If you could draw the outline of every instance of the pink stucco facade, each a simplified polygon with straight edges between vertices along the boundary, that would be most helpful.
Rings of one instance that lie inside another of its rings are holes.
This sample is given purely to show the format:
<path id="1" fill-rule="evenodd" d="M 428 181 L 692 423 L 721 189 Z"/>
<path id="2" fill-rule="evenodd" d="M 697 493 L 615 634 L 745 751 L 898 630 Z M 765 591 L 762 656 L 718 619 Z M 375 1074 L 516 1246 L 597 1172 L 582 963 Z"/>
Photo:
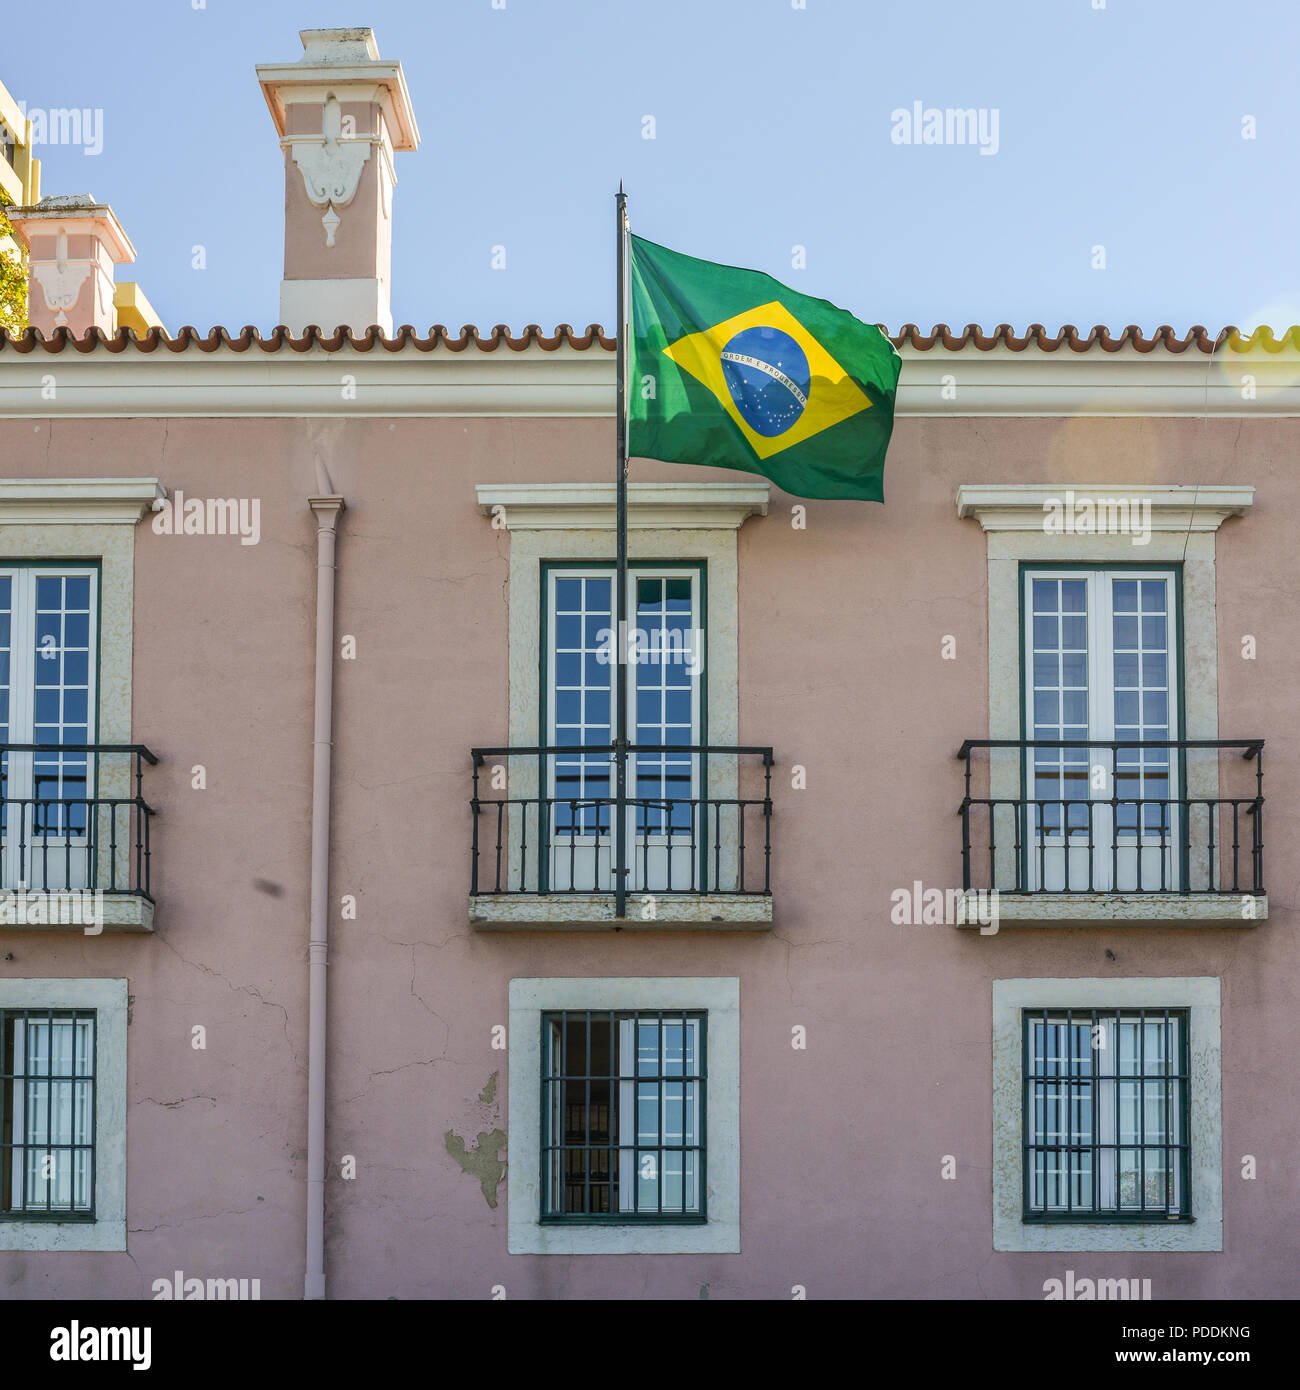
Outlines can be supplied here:
<path id="1" fill-rule="evenodd" d="M 5 1297 L 149 1298 L 160 1277 L 259 1278 L 262 1298 L 302 1297 L 305 1223 L 307 952 L 315 626 L 317 457 L 346 503 L 337 543 L 337 638 L 355 637 L 355 658 L 335 660 L 327 1110 L 326 1265 L 331 1298 L 582 1298 L 790 1298 L 1033 1298 L 1068 1268 L 1151 1280 L 1155 1298 L 1294 1298 L 1300 1261 L 1295 1153 L 1300 1076 L 1295 1064 L 1297 818 L 1294 695 L 1300 676 L 1293 584 L 1300 419 L 1145 416 L 1122 418 L 900 413 L 888 457 L 886 506 L 810 501 L 800 529 L 782 493 L 737 532 L 739 741 L 775 750 L 771 930 L 477 931 L 468 914 L 470 747 L 509 743 L 511 532 L 495 529 L 477 506 L 475 485 L 607 482 L 615 431 L 610 418 L 390 415 L 257 418 L 252 385 L 240 409 L 194 418 L 41 415 L 26 393 L 0 399 L 0 475 L 7 479 L 152 477 L 189 497 L 260 498 L 260 538 L 156 535 L 147 516 L 135 527 L 131 731 L 160 757 L 144 786 L 153 807 L 153 933 L 0 931 L 0 978 L 126 978 L 132 1002 L 127 1051 L 126 1252 L 0 1252 Z M 1213 483 L 1255 487 L 1254 505 L 1215 534 L 1218 736 L 1266 739 L 1265 920 L 1253 925 L 1006 926 L 996 934 L 890 921 L 895 889 L 961 884 L 961 741 L 990 736 L 988 536 L 954 504 L 963 484 L 1144 485 Z M 737 977 L 740 991 L 740 1252 L 723 1254 L 508 1254 L 505 1174 L 491 1204 L 445 1143 L 509 1130 L 510 1054 L 493 1045 L 515 978 Z M 1035 977 L 1216 977 L 1222 987 L 1222 1251 L 1014 1252 L 993 1250 L 992 982 Z M 636 481 L 736 481 L 736 474 L 635 460 Z M 59 365 L 2 349 L 0 383 Z M 176 358 L 200 382 L 232 356 L 189 350 Z M 127 386 L 137 350 L 86 357 Z M 270 388 L 300 361 L 284 351 L 264 359 Z M 935 346 L 910 360 L 980 357 Z M 519 355 L 544 371 L 557 359 L 534 347 Z"/>

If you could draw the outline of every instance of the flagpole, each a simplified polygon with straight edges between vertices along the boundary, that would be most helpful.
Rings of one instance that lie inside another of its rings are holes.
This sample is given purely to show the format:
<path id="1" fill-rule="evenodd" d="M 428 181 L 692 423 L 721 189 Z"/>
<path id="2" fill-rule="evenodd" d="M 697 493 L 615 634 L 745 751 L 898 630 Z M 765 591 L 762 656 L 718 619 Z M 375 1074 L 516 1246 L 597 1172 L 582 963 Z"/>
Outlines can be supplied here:
<path id="1" fill-rule="evenodd" d="M 615 918 L 622 919 L 626 916 L 628 867 L 627 863 L 626 784 L 628 740 L 627 736 L 628 578 L 627 490 L 628 472 L 626 394 L 627 331 L 626 290 L 627 258 L 627 229 L 626 197 L 621 181 L 616 200 L 617 269 L 616 436 L 616 583 L 615 587 L 616 679 L 614 734 L 615 771 L 614 875 L 615 879 Z"/>

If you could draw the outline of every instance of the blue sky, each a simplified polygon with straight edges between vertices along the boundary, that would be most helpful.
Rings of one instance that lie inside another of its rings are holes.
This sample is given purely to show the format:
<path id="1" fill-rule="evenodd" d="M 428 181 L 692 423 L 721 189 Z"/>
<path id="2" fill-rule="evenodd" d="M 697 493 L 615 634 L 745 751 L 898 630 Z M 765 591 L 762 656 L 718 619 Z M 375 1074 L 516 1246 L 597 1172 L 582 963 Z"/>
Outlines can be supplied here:
<path id="1" fill-rule="evenodd" d="M 612 191 L 625 180 L 635 232 L 694 255 L 754 267 L 895 329 L 903 323 L 1094 325 L 1288 325 L 1300 320 L 1300 87 L 1295 77 L 1300 11 L 1294 0 L 1104 0 L 848 0 L 636 0 L 370 0 L 123 0 L 8 7 L 0 79 L 28 107 L 103 109 L 103 152 L 56 145 L 44 148 L 43 193 L 91 192 L 113 206 L 140 254 L 133 272 L 169 327 L 276 323 L 282 251 L 282 158 L 253 66 L 300 57 L 299 28 L 371 24 L 383 57 L 402 61 L 423 137 L 419 152 L 397 156 L 393 285 L 394 320 L 417 325 L 613 323 Z M 894 143 L 893 110 L 924 106 L 997 111 L 998 149 Z M 206 270 L 191 269 L 193 245 L 205 246 Z M 495 245 L 506 248 L 506 269 L 490 268 Z M 805 247 L 806 268 L 792 268 L 792 247 Z M 1254 117 L 1255 139 L 1243 139 L 1243 118 Z"/>

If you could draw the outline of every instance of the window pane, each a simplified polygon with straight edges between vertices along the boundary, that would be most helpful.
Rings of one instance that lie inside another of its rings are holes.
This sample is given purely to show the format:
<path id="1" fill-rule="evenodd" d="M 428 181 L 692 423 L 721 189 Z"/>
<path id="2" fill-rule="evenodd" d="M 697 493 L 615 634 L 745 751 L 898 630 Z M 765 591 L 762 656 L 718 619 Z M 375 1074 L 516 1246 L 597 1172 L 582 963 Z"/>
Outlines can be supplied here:
<path id="1" fill-rule="evenodd" d="M 1137 594 L 1138 582 L 1131 580 L 1116 580 L 1113 585 L 1113 606 L 1115 613 L 1134 613 L 1138 611 Z"/>
<path id="2" fill-rule="evenodd" d="M 1181 1116 L 1182 1088 L 1186 1065 L 1183 1014 L 1162 1009 L 1118 1012 L 1101 1010 L 1025 1011 L 1025 1039 L 1026 1215 L 1068 1221 L 1081 1212 L 1105 1217 L 1150 1216 L 1161 1219 L 1184 1212 L 1183 1191 L 1189 1156 Z"/>
<path id="3" fill-rule="evenodd" d="M 33 644 L 24 663 L 30 674 L 30 727 L 6 731 L 10 736 L 50 745 L 90 743 L 94 734 L 91 647 L 92 576 L 37 573 L 31 577 L 30 586 L 19 589 L 34 603 Z M 33 805 L 29 814 L 32 839 L 48 836 L 84 836 L 90 811 L 85 801 L 92 791 L 90 754 L 80 753 L 26 755 L 12 774 L 20 783 L 30 775 Z M 71 860 L 32 845 L 43 886 L 54 888 L 86 881 L 89 871 L 85 846 Z M 15 588 L 12 577 L 5 582 L 11 600 Z"/>
<path id="4" fill-rule="evenodd" d="M 1060 581 L 1060 608 L 1063 613 L 1086 613 L 1086 581 L 1079 579 Z"/>
<path id="5" fill-rule="evenodd" d="M 555 687 L 550 693 L 553 739 L 557 744 L 599 747 L 609 744 L 612 734 L 609 725 L 614 666 L 611 661 L 612 613 L 609 604 L 611 585 L 607 578 L 554 576 L 553 581 L 555 619 L 551 640 Z M 609 754 L 594 752 L 585 756 L 557 756 L 551 769 L 552 794 L 557 800 L 550 823 L 556 837 L 567 845 L 575 835 L 607 834 L 609 827 L 609 807 L 600 803 L 609 797 Z M 587 882 L 594 886 L 595 869 L 586 868 Z"/>
<path id="6" fill-rule="evenodd" d="M 668 746 L 693 743 L 691 720 L 697 686 L 692 631 L 698 626 L 692 606 L 692 582 L 684 578 L 638 580 L 639 607 L 637 624 L 644 652 L 634 669 L 636 736 L 637 743 Z M 635 762 L 636 795 L 645 803 L 636 809 L 638 833 L 671 837 L 690 830 L 692 817 L 690 765 L 667 753 L 637 755 Z"/>
<path id="7" fill-rule="evenodd" d="M 546 1174 L 542 1216 L 652 1220 L 700 1213 L 703 1080 L 697 1060 L 704 1016 L 695 1014 L 575 1012 L 543 1016 L 543 1169 Z"/>
<path id="8" fill-rule="evenodd" d="M 90 1213 L 93 1201 L 93 1158 L 94 1014 L 62 1011 L 10 1011 L 0 1015 L 0 1042 L 12 1077 L 5 1085 L 4 1137 L 7 1146 L 0 1209 L 13 1212 Z"/>

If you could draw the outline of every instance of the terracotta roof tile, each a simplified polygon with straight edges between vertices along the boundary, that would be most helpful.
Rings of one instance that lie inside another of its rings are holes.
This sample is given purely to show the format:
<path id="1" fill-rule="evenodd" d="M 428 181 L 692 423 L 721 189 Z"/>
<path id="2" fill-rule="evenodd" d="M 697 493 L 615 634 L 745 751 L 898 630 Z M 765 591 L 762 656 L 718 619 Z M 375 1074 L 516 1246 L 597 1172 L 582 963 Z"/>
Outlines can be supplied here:
<path id="1" fill-rule="evenodd" d="M 392 337 L 386 337 L 374 326 L 361 335 L 343 327 L 329 334 L 312 325 L 296 337 L 281 325 L 265 337 L 251 325 L 234 334 L 222 327 L 211 328 L 205 337 L 188 325 L 169 338 L 153 327 L 140 339 L 131 329 L 121 328 L 111 337 L 99 329 L 90 329 L 80 338 L 72 337 L 66 328 L 56 329 L 48 339 L 38 330 L 30 329 L 13 338 L 0 329 L 0 349 L 7 347 L 20 353 L 61 352 L 67 347 L 82 354 L 99 350 L 117 354 L 132 349 L 139 353 L 196 351 L 209 354 L 223 348 L 242 353 L 256 348 L 268 354 L 286 350 L 302 353 L 316 347 L 335 352 L 349 345 L 358 351 L 384 350 L 395 353 L 409 347 L 426 353 L 439 347 L 459 353 L 473 346 L 482 351 L 495 351 L 502 347 L 518 352 L 534 346 L 550 352 L 565 344 L 581 351 L 594 346 L 613 351 L 616 343 L 597 325 L 590 325 L 584 334 L 564 323 L 548 336 L 538 325 L 529 325 L 516 337 L 506 325 L 497 325 L 484 335 L 475 325 L 464 326 L 457 335 L 441 325 L 432 326 L 423 338 L 409 324 L 398 328 Z"/>
<path id="2" fill-rule="evenodd" d="M 265 337 L 251 326 L 234 333 L 217 326 L 204 335 L 188 325 L 169 338 L 156 327 L 140 338 L 124 327 L 111 336 L 96 328 L 77 339 L 60 327 L 48 338 L 33 328 L 13 338 L 0 328 L 0 351 L 57 353 L 69 349 L 83 354 L 98 351 L 118 354 L 131 350 L 139 353 L 195 351 L 208 354 L 219 350 L 303 353 L 314 348 L 335 352 L 349 345 L 356 351 L 467 351 L 471 346 L 487 353 L 503 348 L 517 353 L 535 346 L 546 352 L 560 348 L 615 350 L 615 341 L 598 325 L 589 325 L 583 334 L 563 323 L 548 336 L 538 325 L 528 325 L 516 336 L 506 325 L 496 325 L 486 334 L 470 324 L 455 334 L 441 324 L 431 327 L 423 338 L 410 324 L 398 328 L 392 337 L 386 337 L 373 327 L 360 336 L 345 328 L 328 334 L 312 326 L 296 337 L 281 325 Z M 1300 326 L 1294 326 L 1277 336 L 1265 326 L 1244 337 L 1236 327 L 1225 327 L 1213 336 L 1202 326 L 1193 327 L 1180 337 L 1171 326 L 1160 326 L 1149 337 L 1133 324 L 1115 333 L 1100 325 L 1083 334 L 1073 325 L 1065 325 L 1054 335 L 1035 323 L 1021 335 L 1005 323 L 988 332 L 973 323 L 959 332 L 941 323 L 926 334 L 915 324 L 906 324 L 895 334 L 878 324 L 896 346 L 922 351 L 960 349 L 969 345 L 982 352 L 1002 348 L 1018 353 L 1027 349 L 1117 352 L 1126 347 L 1145 354 L 1160 348 L 1175 354 L 1193 350 L 1208 354 L 1225 346 L 1239 354 L 1258 348 L 1275 354 L 1289 346 L 1300 351 Z"/>

